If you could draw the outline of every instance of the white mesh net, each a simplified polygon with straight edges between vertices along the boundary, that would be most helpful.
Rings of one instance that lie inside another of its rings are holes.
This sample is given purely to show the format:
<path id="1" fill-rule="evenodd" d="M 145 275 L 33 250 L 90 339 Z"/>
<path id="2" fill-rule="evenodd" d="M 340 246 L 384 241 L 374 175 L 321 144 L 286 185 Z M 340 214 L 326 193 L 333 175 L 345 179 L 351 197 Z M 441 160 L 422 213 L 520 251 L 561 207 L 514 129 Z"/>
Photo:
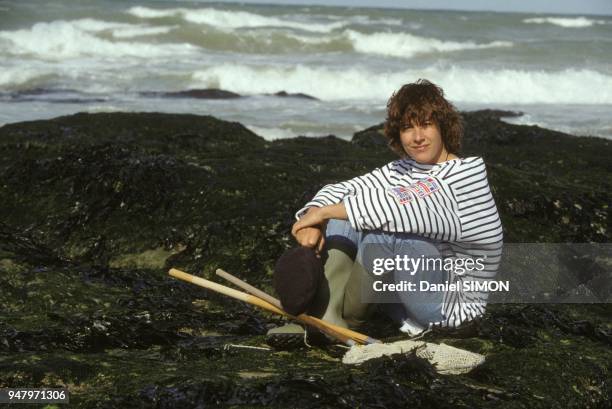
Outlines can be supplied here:
<path id="1" fill-rule="evenodd" d="M 358 345 L 351 347 L 344 356 L 342 362 L 346 364 L 360 364 L 367 360 L 385 355 L 389 355 L 409 352 L 416 349 L 416 355 L 427 360 L 434 365 L 438 372 L 444 374 L 460 374 L 465 373 L 484 362 L 485 358 L 483 355 L 450 346 L 443 343 L 437 344 L 421 341 L 404 340 L 392 343 L 383 343 L 364 345 Z"/>

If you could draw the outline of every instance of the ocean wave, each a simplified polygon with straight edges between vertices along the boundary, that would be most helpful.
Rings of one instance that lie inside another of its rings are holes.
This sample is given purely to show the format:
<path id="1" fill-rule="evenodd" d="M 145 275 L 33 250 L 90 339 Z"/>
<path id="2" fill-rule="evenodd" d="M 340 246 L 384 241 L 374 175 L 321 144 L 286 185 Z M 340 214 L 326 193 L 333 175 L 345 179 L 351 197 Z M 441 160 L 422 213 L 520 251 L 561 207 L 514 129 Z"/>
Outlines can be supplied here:
<path id="1" fill-rule="evenodd" d="M 88 32 L 99 32 L 108 30 L 123 29 L 134 27 L 134 25 L 127 23 L 111 22 L 89 18 L 84 18 L 82 19 L 67 21 L 69 23 L 76 29 Z M 63 22 L 62 20 L 57 22 Z"/>
<path id="2" fill-rule="evenodd" d="M 309 122 L 299 122 L 290 121 L 283 122 L 281 127 L 269 127 L 254 125 L 244 125 L 250 130 L 260 136 L 269 141 L 280 139 L 293 138 L 298 136 L 313 137 L 320 137 L 333 134 L 341 138 L 350 139 L 353 133 L 363 129 L 363 127 L 358 125 L 344 125 L 324 124 Z"/>
<path id="3" fill-rule="evenodd" d="M 54 75 L 49 70 L 19 67 L 3 67 L 0 71 L 0 89 L 5 90 L 14 90 L 22 88 L 33 88 L 42 83 Z"/>
<path id="4" fill-rule="evenodd" d="M 417 36 L 405 33 L 380 33 L 366 34 L 351 30 L 326 34 L 314 33 L 299 33 L 275 28 L 265 29 L 230 31 L 211 29 L 207 30 L 196 37 L 190 30 L 184 29 L 180 31 L 186 37 L 180 37 L 206 48 L 229 52 L 234 51 L 249 53 L 281 54 L 285 53 L 308 52 L 318 52 L 322 53 L 335 52 L 368 54 L 404 58 L 411 58 L 417 55 L 429 53 L 439 53 L 491 48 L 512 47 L 514 43 L 503 41 L 497 41 L 488 43 L 478 44 L 471 42 L 452 42 Z"/>
<path id="5" fill-rule="evenodd" d="M 153 35 L 166 34 L 175 29 L 179 27 L 175 26 L 160 26 L 156 27 L 144 26 L 135 26 L 131 27 L 119 28 L 112 31 L 112 36 L 115 38 L 130 38 L 142 36 L 149 36 Z"/>
<path id="6" fill-rule="evenodd" d="M 197 47 L 187 44 L 158 44 L 139 42 L 113 41 L 97 36 L 100 32 L 109 31 L 112 35 L 131 30 L 143 30 L 142 26 L 101 21 L 90 19 L 67 21 L 60 20 L 47 23 L 36 23 L 31 28 L 12 31 L 0 31 L 0 39 L 6 40 L 0 47 L 2 53 L 17 55 L 29 54 L 41 58 L 49 60 L 60 60 L 66 58 L 74 58 L 84 56 L 122 57 L 135 57 L 146 58 L 182 55 L 193 52 Z"/>
<path id="7" fill-rule="evenodd" d="M 550 24 L 555 25 L 566 28 L 579 28 L 590 27 L 597 24 L 599 25 L 606 24 L 606 21 L 600 20 L 589 19 L 585 17 L 577 17 L 573 18 L 565 17 L 539 17 L 533 18 L 524 19 L 522 23 L 533 24 Z"/>
<path id="8" fill-rule="evenodd" d="M 236 11 L 218 10 L 213 8 L 195 9 L 178 8 L 166 9 L 153 9 L 141 6 L 136 6 L 127 10 L 128 14 L 144 19 L 160 18 L 167 17 L 179 17 L 188 22 L 228 29 L 245 28 L 270 27 L 283 27 L 315 32 L 329 32 L 344 27 L 348 23 L 341 21 L 327 24 L 323 23 L 307 23 L 274 17 L 265 16 L 253 13 L 242 11 Z"/>
<path id="9" fill-rule="evenodd" d="M 432 38 L 421 37 L 406 33 L 391 33 L 379 32 L 371 34 L 365 34 L 351 30 L 345 30 L 344 34 L 352 43 L 355 51 L 363 53 L 399 57 L 409 58 L 418 54 L 438 52 L 451 52 L 465 50 L 504 47 L 510 47 L 514 44 L 506 41 L 495 41 L 490 43 L 478 44 L 471 42 L 462 42 L 444 41 Z"/>
<path id="10" fill-rule="evenodd" d="M 612 127 L 601 121 L 602 116 L 597 116 L 596 109 L 594 113 L 590 110 L 587 112 L 581 112 L 577 114 L 573 112 L 561 122 L 559 116 L 554 115 L 544 112 L 533 113 L 533 114 L 526 113 L 518 117 L 512 117 L 500 118 L 504 122 L 517 125 L 536 126 L 543 128 L 550 129 L 577 136 L 599 136 L 608 139 L 612 139 Z M 574 118 L 582 118 L 578 122 Z M 604 119 L 607 112 L 603 114 Z"/>
<path id="11" fill-rule="evenodd" d="M 287 129 L 272 127 L 264 127 L 252 125 L 245 125 L 249 130 L 269 141 L 274 140 L 280 139 L 293 138 L 297 136 L 293 131 Z"/>
<path id="12" fill-rule="evenodd" d="M 303 54 L 337 52 L 352 52 L 353 48 L 349 40 L 341 36 L 321 36 L 317 35 L 313 36 L 303 35 L 276 28 L 252 29 L 229 31 L 212 28 L 204 30 L 190 27 L 186 27 L 172 33 L 171 38 L 180 42 L 187 42 L 209 50 L 213 50 L 225 53 L 235 53 L 258 54 L 262 55 Z"/>
<path id="13" fill-rule="evenodd" d="M 350 99 L 384 101 L 403 84 L 421 78 L 427 78 L 443 87 L 450 99 L 456 102 L 494 103 L 589 104 L 612 104 L 612 77 L 592 70 L 580 70 L 570 69 L 551 72 L 541 71 L 473 69 L 454 67 L 447 69 L 435 67 L 419 70 L 407 70 L 403 72 L 378 73 L 357 67 L 341 70 L 300 65 L 296 66 L 278 67 L 227 64 L 208 68 L 192 73 L 192 88 L 220 88 L 246 95 L 274 93 L 282 89 L 292 93 L 302 92 L 323 100 L 339 100 Z"/>
<path id="14" fill-rule="evenodd" d="M 336 20 L 348 20 L 352 24 L 360 24 L 365 25 L 376 24 L 388 26 L 398 26 L 403 24 L 403 20 L 400 18 L 394 18 L 374 17 L 366 15 L 354 15 L 349 17 L 343 16 L 336 16 Z"/>

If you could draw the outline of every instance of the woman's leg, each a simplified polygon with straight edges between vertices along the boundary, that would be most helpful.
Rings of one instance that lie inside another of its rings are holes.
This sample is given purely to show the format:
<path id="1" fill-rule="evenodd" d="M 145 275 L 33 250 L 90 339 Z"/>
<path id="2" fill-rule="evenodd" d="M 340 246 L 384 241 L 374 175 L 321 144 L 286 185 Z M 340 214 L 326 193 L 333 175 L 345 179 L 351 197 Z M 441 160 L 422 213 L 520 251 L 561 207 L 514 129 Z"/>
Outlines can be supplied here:
<path id="1" fill-rule="evenodd" d="M 357 328 L 365 322 L 372 311 L 375 304 L 369 301 L 363 294 L 363 290 L 371 287 L 372 283 L 372 277 L 364 268 L 360 262 L 356 261 L 353 264 L 347 284 L 344 293 L 344 298 L 342 308 L 343 317 L 350 328 Z"/>
<path id="2" fill-rule="evenodd" d="M 396 240 L 395 253 L 413 259 L 418 267 L 411 267 L 410 271 L 398 270 L 394 271 L 394 281 L 413 283 L 415 291 L 404 291 L 396 293 L 406 312 L 406 321 L 415 323 L 419 326 L 426 328 L 431 324 L 443 321 L 443 300 L 445 295 L 445 291 L 430 291 L 422 290 L 421 283 L 434 284 L 444 284 L 449 275 L 443 270 L 442 265 L 443 260 L 434 242 L 419 236 L 408 234 L 398 234 Z"/>
<path id="3" fill-rule="evenodd" d="M 339 326 L 348 327 L 343 315 L 343 308 L 347 283 L 351 280 L 359 241 L 361 234 L 355 231 L 347 221 L 330 219 L 327 225 L 325 234 L 326 238 L 324 260 L 324 277 L 307 313 Z"/>
<path id="4" fill-rule="evenodd" d="M 374 309 L 377 304 L 382 304 L 384 312 L 388 312 L 388 306 L 398 302 L 397 297 L 391 293 L 381 293 L 374 290 L 376 281 L 389 282 L 389 276 L 374 274 L 375 259 L 383 259 L 394 258 L 395 234 L 381 231 L 365 231 L 361 235 L 354 267 L 345 293 L 344 312 L 345 318 L 351 326 L 357 326 L 363 324 Z M 405 315 L 403 307 L 401 307 L 400 321 Z"/>
<path id="5" fill-rule="evenodd" d="M 364 323 L 376 303 L 381 303 L 385 312 L 401 326 L 407 321 L 413 331 L 428 326 L 430 322 L 442 321 L 441 314 L 443 293 L 415 292 L 388 292 L 378 293 L 373 290 L 374 282 L 378 280 L 388 283 L 398 282 L 402 280 L 415 283 L 419 288 L 419 281 L 424 280 L 434 283 L 444 282 L 444 273 L 420 268 L 412 274 L 391 270 L 380 276 L 374 275 L 372 270 L 374 259 L 394 259 L 398 256 L 414 259 L 434 258 L 439 257 L 439 252 L 433 243 L 419 236 L 400 233 L 393 233 L 378 231 L 356 232 L 347 221 L 331 219 L 326 232 L 326 247 L 325 276 L 308 313 L 338 325 L 354 328 Z"/>
<path id="6" fill-rule="evenodd" d="M 357 306 L 361 303 L 376 303 L 381 304 L 383 311 L 401 326 L 407 325 L 414 332 L 427 327 L 432 323 L 443 321 L 442 308 L 444 292 L 420 291 L 420 282 L 425 281 L 432 284 L 445 283 L 447 273 L 441 269 L 440 253 L 433 242 L 417 235 L 402 233 L 393 233 L 378 231 L 368 231 L 362 235 L 362 239 L 359 244 L 359 251 L 355 265 L 363 266 L 360 281 L 352 276 L 347 289 L 346 302 L 353 301 L 352 305 Z M 400 285 L 405 290 L 395 291 L 388 288 L 384 291 L 374 291 L 374 281 L 389 284 Z M 390 259 L 389 265 L 382 268 L 384 261 Z M 351 307 L 355 312 L 360 310 L 356 307 Z M 432 260 L 438 260 L 437 266 Z M 409 284 L 412 290 L 406 289 Z"/>
<path id="7" fill-rule="evenodd" d="M 355 258 L 361 234 L 355 231 L 347 221 L 332 219 L 327 223 L 325 251 L 323 255 L 324 269 L 324 277 L 307 312 L 308 314 L 325 320 L 340 326 L 347 327 L 349 323 L 343 317 L 347 282 L 351 279 L 355 266 Z M 269 330 L 267 335 L 267 342 L 274 346 L 283 348 L 300 346 L 303 342 L 305 333 L 303 328 L 295 324 L 288 324 L 283 326 Z M 352 318 L 357 315 L 350 309 L 349 313 Z M 310 335 L 317 333 L 313 331 Z"/>

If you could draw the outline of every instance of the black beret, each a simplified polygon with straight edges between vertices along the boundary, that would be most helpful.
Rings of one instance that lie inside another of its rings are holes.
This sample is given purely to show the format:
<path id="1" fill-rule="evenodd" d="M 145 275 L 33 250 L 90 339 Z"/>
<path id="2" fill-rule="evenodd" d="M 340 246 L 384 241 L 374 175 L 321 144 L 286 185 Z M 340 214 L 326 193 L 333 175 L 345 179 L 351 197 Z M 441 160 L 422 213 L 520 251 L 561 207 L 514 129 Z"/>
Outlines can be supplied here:
<path id="1" fill-rule="evenodd" d="M 297 247 L 288 250 L 278 259 L 274 269 L 273 285 L 279 297 L 284 310 L 290 314 L 295 316 L 305 312 L 308 308 L 318 288 L 324 273 L 323 265 L 321 260 L 316 254 L 314 249 L 306 247 Z"/>

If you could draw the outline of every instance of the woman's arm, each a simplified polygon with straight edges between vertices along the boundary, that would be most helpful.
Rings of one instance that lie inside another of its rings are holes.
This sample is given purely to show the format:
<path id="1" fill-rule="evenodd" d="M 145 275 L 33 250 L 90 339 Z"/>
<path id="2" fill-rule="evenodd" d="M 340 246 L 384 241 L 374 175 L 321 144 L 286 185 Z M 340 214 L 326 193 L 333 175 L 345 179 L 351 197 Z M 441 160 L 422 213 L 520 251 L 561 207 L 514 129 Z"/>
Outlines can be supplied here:
<path id="1" fill-rule="evenodd" d="M 341 218 L 346 219 L 346 211 L 342 212 L 342 206 L 335 207 L 331 214 L 327 208 L 325 214 L 319 213 L 318 209 L 330 207 L 340 204 L 346 196 L 377 184 L 383 183 L 384 178 L 383 171 L 389 169 L 387 164 L 383 169 L 377 168 L 367 174 L 339 183 L 326 185 L 301 209 L 296 214 L 297 221 L 292 228 L 292 234 L 300 245 L 313 248 L 322 249 L 324 245 L 324 230 L 326 221 L 331 218 Z M 305 219 L 306 215 L 310 215 L 309 217 Z"/>
<path id="2" fill-rule="evenodd" d="M 347 213 L 343 203 L 336 204 L 322 207 L 316 207 L 312 208 L 293 225 L 292 230 L 292 234 L 297 238 L 300 231 L 324 224 L 330 219 L 340 219 L 347 220 Z"/>

